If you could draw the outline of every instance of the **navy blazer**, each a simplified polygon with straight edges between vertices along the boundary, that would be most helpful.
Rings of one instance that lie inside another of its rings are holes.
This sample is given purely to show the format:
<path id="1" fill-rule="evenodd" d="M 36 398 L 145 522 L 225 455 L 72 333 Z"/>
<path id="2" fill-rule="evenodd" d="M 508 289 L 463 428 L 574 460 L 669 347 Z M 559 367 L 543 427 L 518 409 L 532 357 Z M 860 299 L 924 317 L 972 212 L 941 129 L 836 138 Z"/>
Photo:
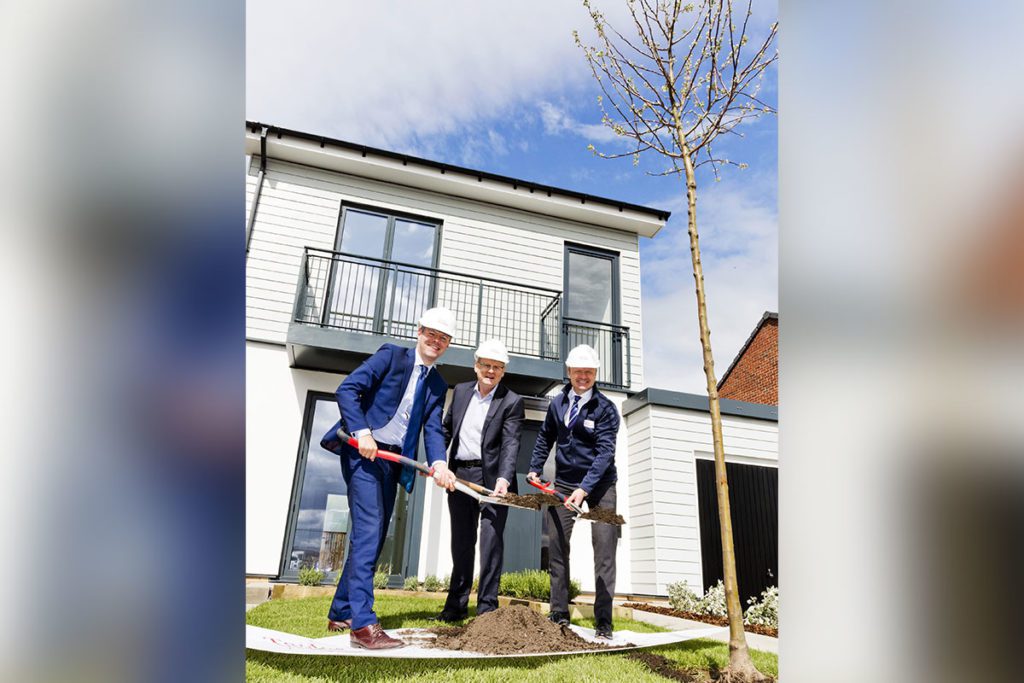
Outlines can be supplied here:
<path id="1" fill-rule="evenodd" d="M 552 398 L 534 448 L 530 464 L 530 471 L 541 473 L 553 445 L 556 445 L 556 482 L 575 488 L 582 488 L 588 495 L 599 486 L 609 485 L 617 481 L 617 471 L 614 463 L 615 451 L 620 419 L 617 407 L 594 386 L 591 399 L 581 406 L 579 414 L 571 429 L 564 424 L 564 417 L 571 404 L 570 396 L 571 385 L 567 384 L 559 394 Z"/>
<path id="2" fill-rule="evenodd" d="M 395 415 L 415 366 L 415 349 L 387 343 L 365 361 L 340 384 L 336 392 L 341 418 L 322 438 L 320 446 L 341 456 L 344 452 L 349 434 L 367 428 L 374 430 L 386 426 Z M 445 458 L 445 442 L 442 424 L 442 412 L 448 385 L 440 375 L 435 364 L 426 377 L 426 396 L 422 424 L 408 426 L 417 435 L 422 427 L 427 459 L 430 465 Z M 403 453 L 406 457 L 418 459 L 418 437 L 414 453 Z M 406 487 L 409 492 L 412 488 L 410 480 Z"/>
<path id="3" fill-rule="evenodd" d="M 516 465 L 525 413 L 522 397 L 500 384 L 493 391 L 494 395 L 489 406 L 483 428 L 481 443 L 482 477 L 484 486 L 493 489 L 499 476 L 509 481 L 509 492 L 518 493 Z M 446 442 L 451 444 L 449 467 L 457 455 L 462 422 L 477 383 L 476 380 L 455 385 L 452 401 L 443 423 Z"/>

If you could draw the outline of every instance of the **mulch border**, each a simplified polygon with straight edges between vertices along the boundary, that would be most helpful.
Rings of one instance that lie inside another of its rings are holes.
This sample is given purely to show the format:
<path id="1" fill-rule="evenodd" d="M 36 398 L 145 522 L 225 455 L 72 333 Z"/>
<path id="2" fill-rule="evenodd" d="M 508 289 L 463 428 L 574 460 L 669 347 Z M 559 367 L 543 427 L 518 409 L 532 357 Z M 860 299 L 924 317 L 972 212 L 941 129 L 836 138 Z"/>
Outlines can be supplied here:
<path id="1" fill-rule="evenodd" d="M 623 607 L 669 616 L 702 622 L 720 626 L 729 626 L 728 618 L 676 610 L 647 603 L 628 602 L 623 604 Z M 744 631 L 777 638 L 779 629 L 757 625 L 744 625 Z"/>

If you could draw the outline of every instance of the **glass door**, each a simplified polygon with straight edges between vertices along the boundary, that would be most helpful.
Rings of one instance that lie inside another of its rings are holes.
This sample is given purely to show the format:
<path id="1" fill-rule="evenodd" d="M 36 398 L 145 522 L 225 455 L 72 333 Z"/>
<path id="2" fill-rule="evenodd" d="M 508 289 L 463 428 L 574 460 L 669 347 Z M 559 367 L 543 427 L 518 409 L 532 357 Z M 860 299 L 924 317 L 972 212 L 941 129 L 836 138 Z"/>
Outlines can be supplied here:
<path id="1" fill-rule="evenodd" d="M 351 529 L 348 499 L 339 456 L 319 446 L 320 437 L 338 420 L 338 408 L 333 395 L 311 392 L 308 398 L 285 540 L 285 551 L 280 572 L 281 580 L 297 580 L 300 568 L 311 567 L 325 572 L 325 582 L 336 583 L 347 555 Z M 400 487 L 377 570 L 388 570 L 392 577 L 392 587 L 401 587 L 405 576 L 414 574 L 418 558 L 419 530 L 422 523 L 422 497 L 426 482 L 419 477 L 411 497 Z"/>
<path id="2" fill-rule="evenodd" d="M 428 269 L 434 267 L 437 226 L 405 218 L 395 218 L 392 225 L 392 239 L 389 260 L 415 267 L 397 266 L 391 274 L 385 332 L 395 336 L 406 337 L 416 337 L 416 322 L 423 311 L 430 307 L 435 299 L 436 280 Z"/>
<path id="3" fill-rule="evenodd" d="M 339 456 L 324 449 L 319 445 L 320 436 L 330 429 L 338 418 L 338 408 L 333 398 L 325 394 L 311 394 L 307 402 L 299 461 L 297 465 L 281 572 L 281 579 L 297 580 L 299 570 L 306 567 L 317 568 L 325 573 L 325 582 L 335 582 L 344 564 L 347 551 L 350 526 L 347 488 L 341 473 Z"/>

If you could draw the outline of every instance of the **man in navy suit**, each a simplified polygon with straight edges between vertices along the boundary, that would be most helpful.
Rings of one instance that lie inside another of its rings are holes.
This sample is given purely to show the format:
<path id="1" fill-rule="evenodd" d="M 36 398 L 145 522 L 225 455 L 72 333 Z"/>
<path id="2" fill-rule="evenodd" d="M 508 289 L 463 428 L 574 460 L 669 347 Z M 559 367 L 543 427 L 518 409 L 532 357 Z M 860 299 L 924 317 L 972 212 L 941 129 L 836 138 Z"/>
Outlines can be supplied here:
<path id="1" fill-rule="evenodd" d="M 567 496 L 566 505 L 549 508 L 549 562 L 551 585 L 549 618 L 556 623 L 568 625 L 569 550 L 575 515 L 567 508 L 570 503 L 579 507 L 586 498 L 590 509 L 605 508 L 615 511 L 617 474 L 614 461 L 620 418 L 616 406 L 594 386 L 600 362 L 596 351 L 588 345 L 580 345 L 570 351 L 565 360 L 570 382 L 551 400 L 531 458 L 528 479 L 537 480 L 552 447 L 556 446 L 556 489 Z M 612 634 L 612 604 L 616 575 L 615 556 L 619 529 L 611 525 L 595 523 L 591 528 L 595 571 L 595 595 L 594 612 L 597 638 L 610 639 Z"/>
<path id="2" fill-rule="evenodd" d="M 444 354 L 456 331 L 455 314 L 441 307 L 427 310 L 419 320 L 416 347 L 409 349 L 386 343 L 347 377 L 335 391 L 341 418 L 322 439 L 321 446 L 341 456 L 342 474 L 347 485 L 351 524 L 349 553 L 328 614 L 328 630 L 341 631 L 350 628 L 352 645 L 368 649 L 387 649 L 405 646 L 402 641 L 389 637 L 380 626 L 373 608 L 373 573 L 387 534 L 399 482 L 411 493 L 416 470 L 376 457 L 378 449 L 395 452 L 416 460 L 420 433 L 423 433 L 427 460 L 434 470 L 433 476 L 437 485 L 452 491 L 455 479 L 446 464 L 442 416 L 447 384 L 433 365 Z M 347 443 L 350 437 L 358 438 L 358 450 Z"/>
<path id="3" fill-rule="evenodd" d="M 524 416 L 523 400 L 518 394 L 500 385 L 509 357 L 504 344 L 498 340 L 486 340 L 475 352 L 475 370 L 478 380 L 455 385 L 451 406 L 444 418 L 445 438 L 451 444 L 449 467 L 459 478 L 494 490 L 498 496 L 510 491 L 516 493 L 516 464 Z M 437 620 L 449 622 L 461 620 L 467 616 L 469 595 L 471 591 L 479 524 L 480 558 L 480 579 L 477 597 L 477 614 L 480 615 L 498 608 L 498 593 L 503 561 L 503 534 L 509 508 L 503 505 L 481 504 L 462 492 L 453 492 L 448 497 L 451 527 L 451 549 L 453 564 L 449 591 L 445 605 Z"/>

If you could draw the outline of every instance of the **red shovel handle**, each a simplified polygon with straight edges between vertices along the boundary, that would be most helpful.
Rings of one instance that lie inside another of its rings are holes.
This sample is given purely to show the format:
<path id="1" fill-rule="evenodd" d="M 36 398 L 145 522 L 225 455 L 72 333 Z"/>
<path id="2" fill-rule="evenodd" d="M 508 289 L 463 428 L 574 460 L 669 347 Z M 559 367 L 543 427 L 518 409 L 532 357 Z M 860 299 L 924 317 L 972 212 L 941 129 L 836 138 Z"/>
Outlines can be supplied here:
<path id="1" fill-rule="evenodd" d="M 427 475 L 433 475 L 433 469 L 421 463 L 396 453 L 384 450 L 377 450 L 377 456 L 386 460 L 415 468 Z M 358 449 L 358 439 L 351 437 L 348 440 L 348 444 L 354 448 Z"/>
<path id="2" fill-rule="evenodd" d="M 564 501 L 565 496 L 559 492 L 557 492 L 552 483 L 547 483 L 539 480 L 527 479 L 528 483 L 544 492 L 555 496 Z"/>

